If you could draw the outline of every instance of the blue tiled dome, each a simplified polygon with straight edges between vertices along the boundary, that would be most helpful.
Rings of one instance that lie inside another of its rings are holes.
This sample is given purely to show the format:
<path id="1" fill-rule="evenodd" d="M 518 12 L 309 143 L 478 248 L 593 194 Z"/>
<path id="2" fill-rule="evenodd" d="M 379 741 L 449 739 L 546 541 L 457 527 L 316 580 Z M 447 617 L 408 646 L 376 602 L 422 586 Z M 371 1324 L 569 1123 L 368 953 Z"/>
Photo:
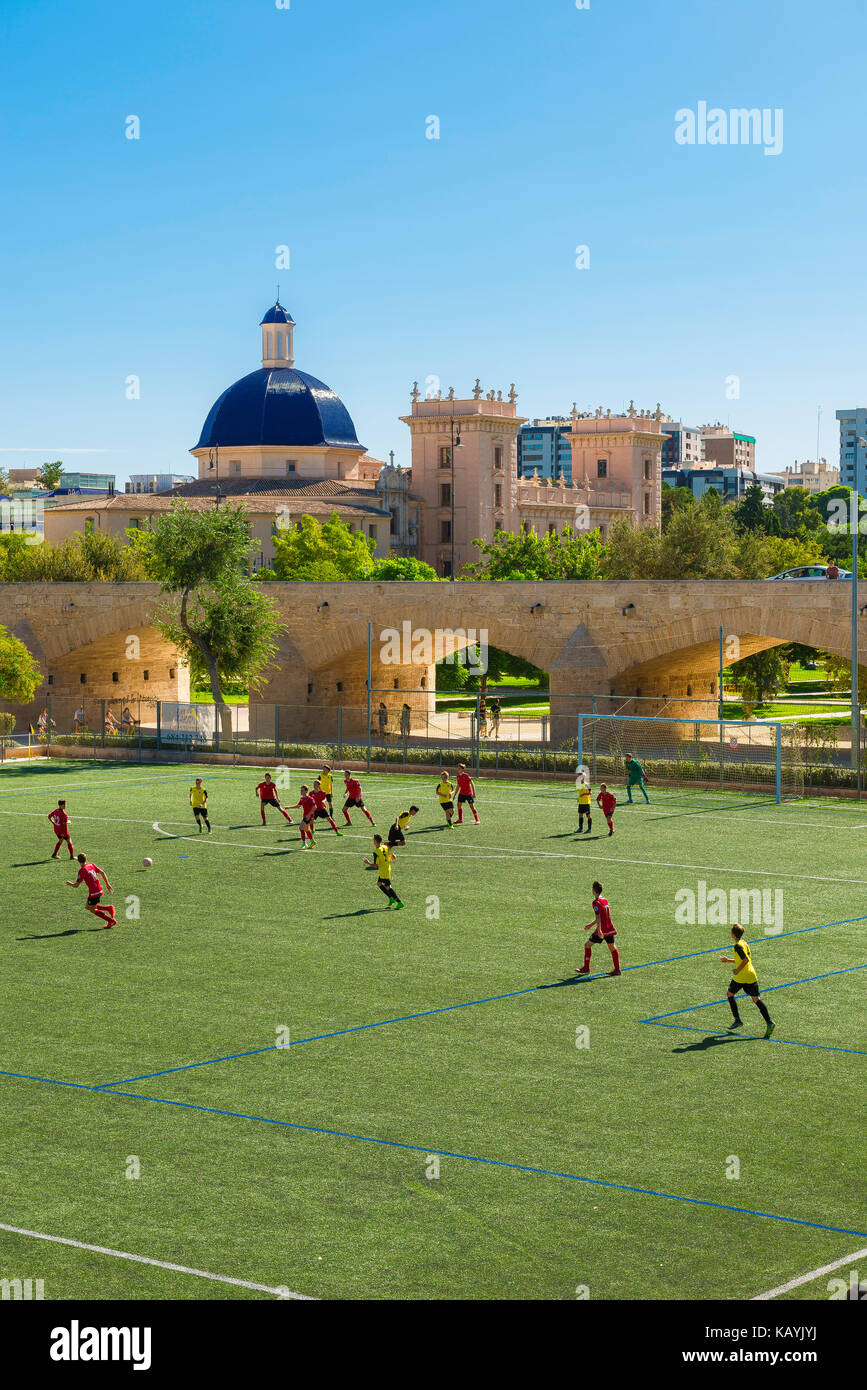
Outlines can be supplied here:
<path id="1" fill-rule="evenodd" d="M 196 447 L 272 445 L 282 447 L 328 445 L 361 449 L 353 422 L 341 399 L 326 384 L 307 374 L 292 368 L 267 368 L 263 367 L 240 379 L 223 392 L 209 411 Z"/>
<path id="2" fill-rule="evenodd" d="M 291 316 L 291 314 L 278 302 L 267 311 L 260 322 L 260 326 L 274 323 L 285 324 L 296 326 Z"/>

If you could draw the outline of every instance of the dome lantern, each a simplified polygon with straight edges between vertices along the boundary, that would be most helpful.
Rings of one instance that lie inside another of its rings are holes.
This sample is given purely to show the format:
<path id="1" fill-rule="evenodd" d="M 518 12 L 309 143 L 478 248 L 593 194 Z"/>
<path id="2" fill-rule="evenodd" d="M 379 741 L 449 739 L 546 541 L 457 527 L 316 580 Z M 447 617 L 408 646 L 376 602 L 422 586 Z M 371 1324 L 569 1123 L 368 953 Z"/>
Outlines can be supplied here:
<path id="1" fill-rule="evenodd" d="M 262 367 L 267 368 L 292 368 L 294 364 L 294 355 L 293 332 L 295 324 L 290 313 L 278 301 L 266 313 L 261 321 L 262 339 Z"/>

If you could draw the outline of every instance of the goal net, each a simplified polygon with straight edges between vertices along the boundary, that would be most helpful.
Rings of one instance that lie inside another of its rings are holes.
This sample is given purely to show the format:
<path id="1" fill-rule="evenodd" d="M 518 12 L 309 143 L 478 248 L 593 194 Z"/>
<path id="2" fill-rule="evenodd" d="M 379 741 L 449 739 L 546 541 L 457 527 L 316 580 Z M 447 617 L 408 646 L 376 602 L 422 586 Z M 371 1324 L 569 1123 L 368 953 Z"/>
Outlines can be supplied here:
<path id="1" fill-rule="evenodd" d="M 607 780 L 621 784 L 626 780 L 625 759 L 630 753 L 641 766 L 652 784 L 706 791 L 741 791 L 770 793 L 779 801 L 803 795 L 804 773 L 799 742 L 793 727 L 779 723 L 759 723 L 755 721 L 659 718 L 598 714 L 579 715 L 578 741 L 579 765 L 587 767 L 592 784 Z"/>

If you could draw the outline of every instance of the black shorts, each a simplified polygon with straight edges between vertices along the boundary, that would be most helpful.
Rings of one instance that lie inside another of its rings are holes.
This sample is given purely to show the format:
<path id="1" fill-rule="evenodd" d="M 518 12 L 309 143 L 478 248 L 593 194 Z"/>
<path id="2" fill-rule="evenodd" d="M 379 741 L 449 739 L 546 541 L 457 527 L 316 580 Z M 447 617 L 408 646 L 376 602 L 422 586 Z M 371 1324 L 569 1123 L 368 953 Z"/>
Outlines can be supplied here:
<path id="1" fill-rule="evenodd" d="M 592 812 L 591 804 L 578 801 L 579 816 L 585 815 L 590 816 Z"/>
<path id="2" fill-rule="evenodd" d="M 95 906 L 99 904 L 103 895 L 102 892 L 89 895 L 87 901 L 87 906 L 90 907 Z"/>
<path id="3" fill-rule="evenodd" d="M 599 944 L 603 942 L 612 942 L 616 936 L 616 931 L 612 930 L 612 932 L 602 935 L 599 931 L 595 931 L 589 936 L 589 941 L 594 944 Z"/>
<path id="4" fill-rule="evenodd" d="M 356 807 L 364 809 L 364 805 L 363 798 L 359 798 L 347 797 L 345 804 L 346 807 Z"/>
<path id="5" fill-rule="evenodd" d="M 263 809 L 270 806 L 276 809 L 280 809 L 280 804 L 278 799 L 274 798 L 261 798 L 261 804 Z"/>
<path id="6" fill-rule="evenodd" d="M 198 817 L 203 816 L 207 817 L 207 806 L 202 806 L 200 807 L 194 807 L 193 810 L 194 817 L 198 819 Z"/>
<path id="7" fill-rule="evenodd" d="M 312 826 L 316 815 L 312 815 L 308 816 L 302 816 L 302 824 L 309 826 Z"/>
<path id="8" fill-rule="evenodd" d="M 441 808 L 445 811 L 452 811 L 454 808 L 454 802 L 450 800 L 445 802 L 440 802 Z"/>
<path id="9" fill-rule="evenodd" d="M 314 819 L 319 818 L 331 819 L 327 811 L 323 808 L 318 808 L 314 814 Z"/>
<path id="10" fill-rule="evenodd" d="M 759 986 L 757 982 L 747 983 L 739 983 L 732 979 L 729 984 L 729 992 L 734 995 L 741 989 L 749 996 L 754 998 L 759 996 L 760 992 Z"/>
<path id="11" fill-rule="evenodd" d="M 390 847 L 397 845 L 406 845 L 405 837 L 401 829 L 396 825 L 392 825 L 389 830 L 388 839 L 388 843 Z"/>
<path id="12" fill-rule="evenodd" d="M 472 805 L 474 802 L 474 796 L 470 795 L 460 794 L 458 796 L 458 803 L 459 805 L 465 802 L 468 802 Z"/>
<path id="13" fill-rule="evenodd" d="M 377 882 L 379 887 L 391 888 L 391 883 L 390 879 L 386 879 L 379 876 Z"/>

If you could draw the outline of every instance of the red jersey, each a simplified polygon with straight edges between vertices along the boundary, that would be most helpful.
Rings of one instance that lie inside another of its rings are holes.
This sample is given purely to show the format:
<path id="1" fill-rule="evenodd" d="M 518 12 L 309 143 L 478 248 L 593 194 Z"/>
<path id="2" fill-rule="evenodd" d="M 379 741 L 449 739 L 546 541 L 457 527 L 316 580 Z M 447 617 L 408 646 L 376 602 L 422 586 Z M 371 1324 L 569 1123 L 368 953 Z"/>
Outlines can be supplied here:
<path id="1" fill-rule="evenodd" d="M 474 788 L 472 779 L 467 772 L 457 774 L 457 787 L 459 795 L 470 796 L 474 796 Z"/>
<path id="2" fill-rule="evenodd" d="M 327 794 L 320 789 L 313 789 L 310 793 L 310 799 L 313 800 L 316 810 L 320 810 L 325 808 L 327 800 Z"/>
<path id="3" fill-rule="evenodd" d="M 361 799 L 362 795 L 360 783 L 355 779 L 348 779 L 345 784 L 347 796 L 357 800 Z"/>
<path id="4" fill-rule="evenodd" d="M 615 931 L 611 917 L 609 904 L 607 900 L 600 896 L 593 901 L 593 909 L 596 917 L 597 929 L 603 937 L 615 934 Z"/>
<path id="5" fill-rule="evenodd" d="M 90 897 L 103 891 L 103 887 L 97 872 L 96 866 L 92 863 L 85 863 L 80 868 L 76 881 L 76 886 L 83 881 L 85 882 Z"/>
<path id="6" fill-rule="evenodd" d="M 612 793 L 607 791 L 597 796 L 597 803 L 601 806 L 604 816 L 610 816 L 613 812 L 617 803 L 616 796 Z"/>
<path id="7" fill-rule="evenodd" d="M 65 837 L 68 833 L 69 817 L 65 810 L 58 807 L 51 812 L 48 817 L 51 821 L 54 827 L 56 834 L 60 837 Z"/>
<path id="8" fill-rule="evenodd" d="M 296 804 L 302 809 L 302 813 L 305 818 L 312 817 L 316 809 L 316 803 L 311 795 L 305 795 L 300 797 L 299 802 Z"/>
<path id="9" fill-rule="evenodd" d="M 263 781 L 257 785 L 256 790 L 262 801 L 278 801 L 277 788 L 274 782 L 267 782 Z"/>

